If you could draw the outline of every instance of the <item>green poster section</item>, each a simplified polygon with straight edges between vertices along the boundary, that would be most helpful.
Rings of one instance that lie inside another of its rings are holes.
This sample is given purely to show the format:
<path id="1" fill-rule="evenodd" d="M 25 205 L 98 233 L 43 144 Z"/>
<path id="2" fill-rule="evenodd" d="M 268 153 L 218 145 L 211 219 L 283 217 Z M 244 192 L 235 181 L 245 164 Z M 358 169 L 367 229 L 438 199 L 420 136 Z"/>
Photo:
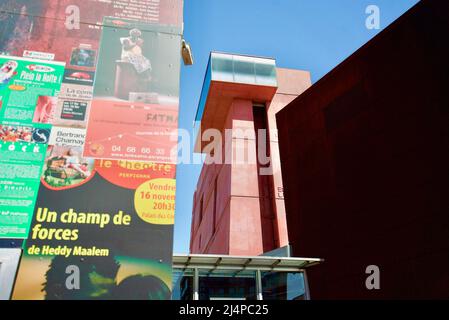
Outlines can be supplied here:
<path id="1" fill-rule="evenodd" d="M 29 124 L 33 122 L 37 101 L 40 96 L 56 96 L 59 92 L 65 68 L 65 63 L 53 63 L 48 61 L 44 61 L 5 56 L 0 56 L 0 121 L 4 124 Z"/>
<path id="2" fill-rule="evenodd" d="M 28 235 L 40 182 L 41 173 L 44 162 L 51 129 L 51 125 L 47 123 L 34 123 L 32 119 L 45 119 L 37 114 L 39 97 L 55 97 L 59 92 L 65 67 L 64 63 L 44 61 L 7 56 L 0 56 L 0 238 L 19 238 L 26 239 Z M 45 113 L 44 104 L 39 112 Z"/>
<path id="3" fill-rule="evenodd" d="M 40 181 L 40 175 L 44 160 L 47 147 L 47 143 L 38 143 L 34 141 L 27 142 L 23 141 L 12 142 L 4 141 L 0 141 L 0 238 L 27 238 Z M 49 136 L 50 128 L 16 127 L 19 130 L 29 132 L 37 138 Z"/>

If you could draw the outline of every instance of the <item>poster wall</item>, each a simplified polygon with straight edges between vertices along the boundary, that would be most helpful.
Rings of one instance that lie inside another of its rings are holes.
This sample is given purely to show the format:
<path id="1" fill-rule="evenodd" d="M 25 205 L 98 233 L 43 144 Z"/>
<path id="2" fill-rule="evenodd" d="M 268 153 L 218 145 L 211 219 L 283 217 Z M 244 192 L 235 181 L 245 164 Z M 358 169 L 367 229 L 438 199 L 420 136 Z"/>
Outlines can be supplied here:
<path id="1" fill-rule="evenodd" d="M 38 193 L 40 176 L 52 126 L 45 120 L 49 118 L 49 108 L 42 102 L 56 98 L 60 88 L 64 71 L 64 63 L 52 62 L 8 56 L 0 56 L 0 238 L 25 239 L 27 238 L 36 199 Z"/>
<path id="2" fill-rule="evenodd" d="M 104 100 L 93 100 L 84 154 L 91 157 L 110 159 L 127 159 L 143 161 L 153 161 L 167 163 L 176 163 L 176 141 L 172 136 L 176 137 L 178 118 L 178 106 L 162 106 L 156 105 L 134 104 Z"/>
<path id="3" fill-rule="evenodd" d="M 171 299 L 171 283 L 172 246 L 176 183 L 176 153 L 171 153 L 177 144 L 169 137 L 176 133 L 178 123 L 180 56 L 183 19 L 182 14 L 182 0 L 3 0 L 0 4 L 0 67 L 0 157 L 0 238 L 24 238 L 23 252 L 12 299 Z M 78 282 L 66 280 L 73 274 L 78 274 Z"/>
<path id="4" fill-rule="evenodd" d="M 54 184 L 43 178 L 32 225 L 19 270 L 13 297 L 15 299 L 171 299 L 171 250 L 167 250 L 167 244 L 172 245 L 172 227 L 174 220 L 175 186 L 175 166 L 168 164 L 160 164 L 122 161 L 96 160 L 93 170 L 65 184 Z M 80 280 L 78 290 L 66 285 L 67 268 L 79 269 Z"/>
<path id="5" fill-rule="evenodd" d="M 139 23 L 131 20 L 106 17 L 103 23 L 104 27 L 100 44 L 99 59 L 93 94 L 94 95 L 88 125 L 86 141 L 85 155 L 105 159 L 120 159 L 154 161 L 176 163 L 176 152 L 177 136 L 179 100 L 180 36 L 157 32 L 151 25 Z"/>

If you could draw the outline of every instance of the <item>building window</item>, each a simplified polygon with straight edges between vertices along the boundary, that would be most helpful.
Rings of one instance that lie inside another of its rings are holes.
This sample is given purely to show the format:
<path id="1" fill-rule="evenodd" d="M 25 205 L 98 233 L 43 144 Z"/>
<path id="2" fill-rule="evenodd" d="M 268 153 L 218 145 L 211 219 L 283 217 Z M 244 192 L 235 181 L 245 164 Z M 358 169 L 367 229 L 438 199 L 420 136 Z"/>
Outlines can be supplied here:
<path id="1" fill-rule="evenodd" d="M 302 272 L 298 273 L 270 272 L 262 272 L 262 280 L 263 296 L 264 300 L 306 300 L 306 296 L 304 275 Z"/>
<path id="2" fill-rule="evenodd" d="M 217 233 L 216 232 L 217 216 L 217 211 L 218 207 L 217 202 L 218 184 L 218 177 L 216 177 L 214 183 L 214 198 L 213 223 L 213 234 Z"/>
<path id="3" fill-rule="evenodd" d="M 236 274 L 236 270 L 215 270 L 212 272 L 209 270 L 200 270 L 199 275 L 199 300 L 230 300 L 228 299 L 237 300 L 256 300 L 256 282 L 255 271 L 241 271 Z"/>
<path id="4" fill-rule="evenodd" d="M 277 233 L 276 222 L 275 196 L 274 191 L 274 183 L 272 175 L 264 175 L 258 174 L 259 196 L 260 208 L 262 227 L 263 251 L 267 252 L 279 247 L 279 236 Z M 265 106 L 254 105 L 253 109 L 254 125 L 256 136 L 256 149 L 257 155 L 263 153 L 267 157 L 271 157 L 268 129 L 268 123 L 267 112 Z M 265 142 L 263 145 L 259 138 L 259 130 L 265 130 Z M 272 163 L 262 164 L 258 161 L 257 163 L 259 172 L 263 168 L 269 168 Z M 261 148 L 265 148 L 265 150 L 261 150 Z"/>
<path id="5" fill-rule="evenodd" d="M 198 226 L 200 226 L 202 222 L 203 218 L 203 202 L 204 198 L 203 194 L 200 201 L 199 216 L 199 221 Z"/>

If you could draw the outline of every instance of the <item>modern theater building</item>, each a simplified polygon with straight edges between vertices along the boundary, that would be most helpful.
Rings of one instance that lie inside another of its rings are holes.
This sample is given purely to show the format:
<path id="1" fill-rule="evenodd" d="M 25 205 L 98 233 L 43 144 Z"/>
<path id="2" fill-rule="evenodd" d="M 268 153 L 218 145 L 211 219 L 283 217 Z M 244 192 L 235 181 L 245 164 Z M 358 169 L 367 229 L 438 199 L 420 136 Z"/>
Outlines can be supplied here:
<path id="1" fill-rule="evenodd" d="M 208 271 L 195 271 L 207 275 L 224 261 L 226 265 L 239 264 L 243 278 L 251 262 L 263 268 L 265 261 L 258 265 L 256 257 L 275 249 L 280 257 L 283 248 L 291 248 L 285 256 L 318 256 L 326 261 L 308 271 L 311 290 L 294 297 L 321 299 L 350 299 L 449 298 L 449 217 L 448 213 L 449 149 L 449 52 L 445 43 L 449 35 L 448 4 L 441 1 L 422 1 L 311 87 L 308 72 L 275 68 L 275 60 L 215 53 L 211 54 L 197 115 L 201 125 L 198 137 L 211 127 L 220 131 L 233 129 L 232 142 L 222 154 L 231 155 L 232 161 L 221 165 L 204 165 L 195 193 L 190 248 L 192 254 L 213 254 L 238 256 L 227 261 L 223 256 L 206 258 Z M 243 149 L 249 157 L 257 155 L 261 147 L 259 135 L 242 135 L 238 129 L 248 129 L 247 133 L 267 128 L 270 143 L 267 152 L 272 158 L 273 175 L 260 175 L 261 164 L 237 164 L 234 155 Z M 215 288 L 241 288 L 240 296 L 250 297 L 264 288 L 265 274 L 259 270 L 255 272 L 255 289 L 249 289 L 245 279 L 235 279 L 229 287 L 218 280 L 203 279 L 201 283 L 191 282 L 201 298 L 208 298 Z M 370 290 L 366 284 L 369 266 L 377 268 L 380 276 L 380 290 Z M 175 260 L 186 270 L 200 258 L 180 257 Z M 198 140 L 196 151 L 208 153 L 203 142 Z M 275 264 L 290 263 L 279 258 Z M 179 288 L 188 288 L 188 279 Z M 283 282 L 278 279 L 277 288 L 282 288 Z M 264 298 L 274 297 L 267 293 Z"/>
<path id="2" fill-rule="evenodd" d="M 310 74 L 306 71 L 277 68 L 274 59 L 218 53 L 213 52 L 210 56 L 196 118 L 200 123 L 195 151 L 206 153 L 206 158 L 211 157 L 210 152 L 205 151 L 204 133 L 209 129 L 217 129 L 224 138 L 222 142 L 224 163 L 204 164 L 194 196 L 194 202 L 191 232 L 190 252 L 198 254 L 258 255 L 289 245 L 279 155 L 275 115 L 311 85 Z M 270 163 L 261 164 L 256 158 L 261 153 L 271 156 Z M 259 137 L 256 133 L 261 129 L 266 129 L 266 137 Z M 260 174 L 261 170 L 271 166 L 272 170 L 267 174 Z M 264 149 L 260 140 L 264 138 L 267 142 Z M 244 156 L 246 161 L 238 161 L 239 156 Z"/>
<path id="3" fill-rule="evenodd" d="M 174 255 L 173 299 L 186 300 L 307 300 L 311 297 L 307 278 L 306 269 L 321 263 L 321 258 L 291 258 L 281 175 L 276 121 L 275 115 L 311 85 L 310 74 L 306 71 L 277 68 L 275 59 L 212 52 L 210 56 L 196 117 L 199 123 L 195 151 L 204 153 L 206 158 L 194 196 L 190 249 L 191 255 Z M 207 147 L 210 140 L 207 132 L 212 129 L 222 137 L 212 149 Z M 209 161 L 219 153 L 222 155 L 222 162 Z M 269 161 L 259 161 L 263 154 Z"/>

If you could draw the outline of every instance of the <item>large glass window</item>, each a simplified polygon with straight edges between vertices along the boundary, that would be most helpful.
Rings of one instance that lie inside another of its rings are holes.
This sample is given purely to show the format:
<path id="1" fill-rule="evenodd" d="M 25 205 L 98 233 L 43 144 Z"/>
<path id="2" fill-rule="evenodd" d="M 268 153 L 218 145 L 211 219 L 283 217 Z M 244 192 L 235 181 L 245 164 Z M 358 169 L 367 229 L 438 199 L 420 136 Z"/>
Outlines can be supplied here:
<path id="1" fill-rule="evenodd" d="M 182 269 L 173 269 L 173 281 L 172 300 L 193 300 L 193 287 L 194 275 L 192 269 L 180 270 Z"/>
<path id="2" fill-rule="evenodd" d="M 305 300 L 306 298 L 305 286 L 304 281 L 304 277 L 303 273 L 291 273 L 269 272 L 262 272 L 262 284 L 263 300 Z"/>
<path id="3" fill-rule="evenodd" d="M 199 300 L 257 300 L 257 282 L 256 271 L 242 270 L 244 271 L 216 269 L 212 270 L 199 268 L 198 273 L 198 296 Z M 263 300 L 303 300 L 307 299 L 305 287 L 304 276 L 302 272 L 261 272 L 261 289 Z M 194 300 L 194 268 L 179 269 L 173 268 L 173 285 L 172 300 Z"/>
<path id="4" fill-rule="evenodd" d="M 202 300 L 227 299 L 256 300 L 256 288 L 255 271 L 246 271 L 238 272 L 231 270 L 216 270 L 211 272 L 207 271 L 200 271 L 199 284 L 199 299 Z"/>
<path id="5" fill-rule="evenodd" d="M 211 80 L 227 82 L 240 83 L 254 85 L 272 86 L 276 87 L 277 85 L 276 64 L 274 59 L 246 56 L 216 53 L 212 53 L 210 63 L 207 70 L 211 67 L 212 76 Z"/>
<path id="6" fill-rule="evenodd" d="M 211 57 L 213 79 L 216 80 L 230 82 L 234 82 L 234 69 L 233 56 L 231 55 L 217 53 L 213 53 Z"/>

